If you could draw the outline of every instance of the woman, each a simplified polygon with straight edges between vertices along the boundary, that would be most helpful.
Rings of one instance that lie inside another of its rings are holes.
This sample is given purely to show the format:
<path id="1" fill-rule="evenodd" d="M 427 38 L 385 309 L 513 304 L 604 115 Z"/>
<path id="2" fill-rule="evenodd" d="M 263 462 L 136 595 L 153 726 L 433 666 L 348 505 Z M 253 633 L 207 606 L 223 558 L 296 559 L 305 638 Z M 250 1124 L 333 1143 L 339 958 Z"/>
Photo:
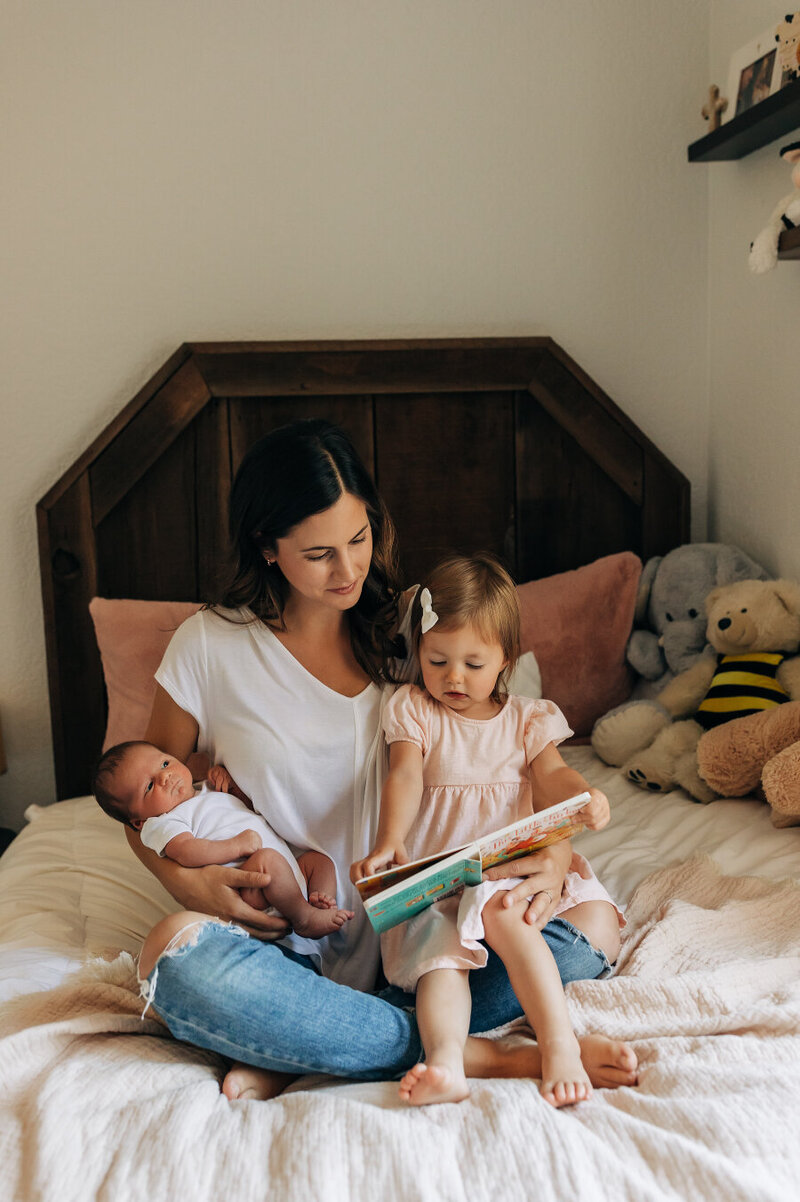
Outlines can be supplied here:
<path id="1" fill-rule="evenodd" d="M 134 851 L 187 910 L 162 920 L 148 936 L 139 961 L 144 993 L 175 1036 L 266 1072 L 235 1067 L 222 1086 L 228 1097 L 271 1096 L 294 1074 L 315 1071 L 367 1079 L 393 1078 L 418 1060 L 420 1047 L 411 998 L 394 989 L 373 995 L 379 946 L 348 879 L 349 864 L 365 855 L 375 835 L 384 756 L 379 720 L 390 682 L 410 670 L 403 643 L 394 531 L 384 504 L 344 433 L 316 419 L 275 430 L 255 445 L 241 463 L 231 494 L 231 533 L 236 559 L 235 573 L 218 607 L 199 612 L 177 631 L 162 662 L 147 740 L 182 761 L 196 747 L 226 767 L 253 805 L 291 846 L 322 850 L 336 862 L 340 904 L 357 913 L 339 932 L 313 944 L 265 942 L 287 933 L 284 921 L 247 907 L 237 890 L 268 883 L 261 875 L 223 867 L 188 869 L 154 856 L 129 832 Z M 543 927 L 554 909 L 572 853 L 566 841 L 513 864 L 513 874 L 528 877 L 511 895 L 533 896 L 528 918 Z M 486 1031 L 522 1014 L 501 964 L 493 963 L 474 982 L 472 1031 Z M 490 1041 L 470 1039 L 464 1058 L 468 1074 L 538 1076 L 536 1047 L 521 1057 Z M 556 919 L 545 932 L 565 981 L 600 976 L 608 962 L 586 942 L 578 945 Z M 626 1046 L 599 1039 L 585 1049 L 600 1084 L 632 1083 L 636 1059 Z M 225 926 L 210 915 L 238 924 Z"/>

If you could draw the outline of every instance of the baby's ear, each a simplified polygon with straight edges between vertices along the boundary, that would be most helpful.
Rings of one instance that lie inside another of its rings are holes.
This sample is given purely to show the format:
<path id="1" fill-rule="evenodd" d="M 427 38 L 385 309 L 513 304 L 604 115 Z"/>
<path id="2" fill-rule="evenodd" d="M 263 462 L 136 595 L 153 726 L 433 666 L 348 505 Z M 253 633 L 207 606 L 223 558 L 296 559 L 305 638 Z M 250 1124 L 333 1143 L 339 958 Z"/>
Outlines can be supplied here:
<path id="1" fill-rule="evenodd" d="M 132 818 L 128 820 L 129 826 L 133 829 L 137 831 L 141 831 L 143 824 L 143 820 L 139 818 Z"/>

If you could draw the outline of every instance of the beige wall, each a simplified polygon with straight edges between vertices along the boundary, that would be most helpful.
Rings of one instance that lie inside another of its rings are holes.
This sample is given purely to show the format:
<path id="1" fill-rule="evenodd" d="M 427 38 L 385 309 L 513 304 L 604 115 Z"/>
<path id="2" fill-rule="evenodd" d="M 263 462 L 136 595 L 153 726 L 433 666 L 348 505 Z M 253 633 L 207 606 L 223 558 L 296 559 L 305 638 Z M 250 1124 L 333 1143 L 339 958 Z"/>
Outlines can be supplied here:
<path id="1" fill-rule="evenodd" d="M 800 262 L 785 262 L 763 276 L 751 275 L 746 262 L 750 242 L 764 225 L 778 200 L 792 191 L 790 172 L 779 157 L 780 146 L 800 138 L 798 130 L 740 160 L 707 166 L 710 181 L 709 224 L 710 439 L 709 444 L 709 534 L 717 540 L 740 543 L 775 573 L 800 579 L 800 475 L 796 463 L 800 437 L 800 405 L 797 352 L 800 345 Z M 714 0 L 711 12 L 711 74 L 713 79 L 726 80 L 730 55 L 797 6 L 780 7 L 765 0 Z"/>
<path id="2" fill-rule="evenodd" d="M 34 507 L 37 500 L 178 344 L 189 339 L 551 334 L 683 470 L 694 484 L 695 534 L 704 535 L 707 456 L 707 171 L 686 164 L 686 144 L 704 131 L 698 113 L 708 78 L 708 4 L 697 0 L 251 0 L 13 0 L 5 5 L 0 55 L 1 145 L 7 190 L 2 227 L 2 374 L 0 378 L 0 705 L 10 770 L 0 781 L 0 822 L 18 826 L 25 804 L 53 799 Z"/>

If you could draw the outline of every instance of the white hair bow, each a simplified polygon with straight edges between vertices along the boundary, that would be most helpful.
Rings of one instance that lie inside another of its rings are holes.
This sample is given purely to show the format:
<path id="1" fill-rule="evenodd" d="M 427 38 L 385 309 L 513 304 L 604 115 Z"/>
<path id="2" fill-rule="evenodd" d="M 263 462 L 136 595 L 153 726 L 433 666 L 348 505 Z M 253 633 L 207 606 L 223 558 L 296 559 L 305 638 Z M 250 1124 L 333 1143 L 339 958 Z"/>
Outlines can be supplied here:
<path id="1" fill-rule="evenodd" d="M 432 597 L 430 591 L 425 587 L 420 594 L 420 602 L 422 607 L 421 630 L 422 634 L 427 633 L 438 621 L 438 616 L 432 607 Z"/>

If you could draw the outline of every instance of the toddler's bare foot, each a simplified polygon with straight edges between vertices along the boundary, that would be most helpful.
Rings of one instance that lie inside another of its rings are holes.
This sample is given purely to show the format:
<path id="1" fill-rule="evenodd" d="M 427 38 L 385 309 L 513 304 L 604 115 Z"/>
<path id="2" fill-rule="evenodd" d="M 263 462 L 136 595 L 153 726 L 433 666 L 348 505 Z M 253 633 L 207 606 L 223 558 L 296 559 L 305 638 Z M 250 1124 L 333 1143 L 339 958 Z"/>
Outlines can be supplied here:
<path id="1" fill-rule="evenodd" d="M 222 1093 L 230 1100 L 269 1100 L 279 1095 L 296 1077 L 291 1074 L 267 1070 L 237 1062 L 228 1071 L 222 1083 Z"/>
<path id="2" fill-rule="evenodd" d="M 553 1040 L 541 1045 L 542 1065 L 540 1092 L 544 1100 L 554 1107 L 573 1105 L 592 1096 L 592 1085 L 581 1059 L 581 1051 L 577 1038 L 571 1034 L 566 1038 Z"/>
<path id="3" fill-rule="evenodd" d="M 323 909 L 337 909 L 337 903 L 336 898 L 319 891 L 309 892 L 308 899 L 309 904 L 316 908 Z"/>
<path id="4" fill-rule="evenodd" d="M 459 1102 L 469 1096 L 469 1088 L 463 1072 L 459 1073 L 449 1066 L 423 1063 L 419 1063 L 408 1071 L 400 1082 L 399 1093 L 401 1100 L 415 1106 L 446 1102 Z"/>
<path id="5" fill-rule="evenodd" d="M 297 915 L 292 916 L 292 927 L 295 933 L 310 938 L 319 938 L 332 933 L 339 929 L 354 916 L 354 912 L 342 909 L 319 909 L 307 904 Z"/>
<path id="6" fill-rule="evenodd" d="M 601 1035 L 588 1035 L 579 1039 L 582 1063 L 593 1086 L 597 1088 L 615 1088 L 621 1086 L 635 1086 L 638 1082 L 638 1061 L 634 1048 L 623 1042 L 611 1040 Z"/>

